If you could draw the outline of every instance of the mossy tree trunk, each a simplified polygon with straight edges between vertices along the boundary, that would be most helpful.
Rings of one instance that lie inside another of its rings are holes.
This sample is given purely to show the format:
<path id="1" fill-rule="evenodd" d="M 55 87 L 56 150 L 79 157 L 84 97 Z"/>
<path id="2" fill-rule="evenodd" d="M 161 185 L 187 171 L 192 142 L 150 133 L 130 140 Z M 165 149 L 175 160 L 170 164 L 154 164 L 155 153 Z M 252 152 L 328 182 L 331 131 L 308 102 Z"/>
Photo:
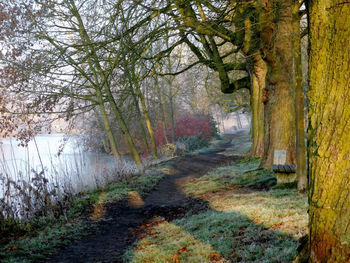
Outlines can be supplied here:
<path id="1" fill-rule="evenodd" d="M 135 104 L 137 111 L 140 124 L 147 149 L 148 153 L 149 152 L 149 148 L 148 141 L 144 125 L 143 126 L 142 115 L 143 117 L 150 137 L 153 156 L 156 160 L 158 158 L 156 142 L 154 133 L 150 118 L 149 117 L 148 109 L 147 109 L 145 97 L 141 89 L 141 87 L 140 83 L 138 79 L 139 77 L 135 71 L 136 69 L 136 63 L 138 62 L 132 61 L 134 62 L 130 63 L 132 68 L 125 68 L 130 72 L 127 72 L 129 79 L 130 82 L 132 95 L 135 102 Z M 141 105 L 141 109 L 140 110 L 139 104 Z M 142 112 L 141 114 L 141 110 L 142 108 Z"/>
<path id="2" fill-rule="evenodd" d="M 103 124 L 103 120 L 101 123 L 102 118 L 100 113 L 99 112 L 97 108 L 94 108 L 94 112 L 96 117 L 98 129 L 100 130 L 101 134 L 101 139 L 103 144 L 104 150 L 107 153 L 113 153 L 111 149 L 110 141 L 109 141 L 107 133 L 105 128 L 103 127 L 107 127 Z M 107 134 L 107 138 L 106 136 Z M 114 136 L 113 137 L 114 139 Z"/>
<path id="3" fill-rule="evenodd" d="M 76 5 L 74 1 L 70 0 L 71 10 L 73 16 L 77 19 L 77 23 L 79 27 L 79 33 L 84 45 L 87 54 L 89 54 L 87 57 L 88 64 L 91 70 L 94 77 L 96 83 L 94 88 L 95 88 L 98 97 L 101 102 L 100 105 L 102 115 L 104 115 L 102 111 L 103 110 L 105 101 L 110 105 L 111 109 L 117 120 L 130 150 L 132 156 L 137 166 L 143 171 L 143 166 L 142 161 L 128 127 L 124 119 L 122 112 L 112 94 L 111 85 L 110 81 L 107 76 L 106 72 L 103 68 L 94 44 L 86 30 L 83 20 Z"/>
<path id="4" fill-rule="evenodd" d="M 293 75 L 292 34 L 292 8 L 293 0 L 231 1 L 234 12 L 231 17 L 235 30 L 231 30 L 221 24 L 215 23 L 208 23 L 206 18 L 201 12 L 201 8 L 196 8 L 202 19 L 199 19 L 191 1 L 177 0 L 175 4 L 176 9 L 179 13 L 179 19 L 183 21 L 183 25 L 198 33 L 198 40 L 202 45 L 202 50 L 197 49 L 196 44 L 190 42 L 185 33 L 181 35 L 190 48 L 200 61 L 218 72 L 222 91 L 228 93 L 236 91 L 238 81 L 231 82 L 228 72 L 237 68 L 224 63 L 222 55 L 214 40 L 214 36 L 230 42 L 234 46 L 239 47 L 240 51 L 246 55 L 248 61 L 251 61 L 254 55 L 260 54 L 267 66 L 266 87 L 263 83 L 264 78 L 259 79 L 263 88 L 255 89 L 257 85 L 253 85 L 252 96 L 252 103 L 258 103 L 252 107 L 261 106 L 259 99 L 261 89 L 261 96 L 265 106 L 263 110 L 255 110 L 252 115 L 256 117 L 253 127 L 254 131 L 254 146 L 251 151 L 252 156 L 256 150 L 264 150 L 263 161 L 264 166 L 271 167 L 275 150 L 286 150 L 286 163 L 295 164 L 295 93 L 292 79 Z M 257 147 L 261 133 L 264 137 L 264 147 Z M 249 72 L 252 79 L 260 77 L 251 73 L 255 72 L 250 68 Z M 257 121 L 264 119 L 264 125 L 260 125 Z M 260 132 L 260 127 L 264 127 L 264 131 Z M 255 83 L 259 82 L 255 79 Z"/>
<path id="5" fill-rule="evenodd" d="M 294 76 L 293 78 L 295 91 L 296 124 L 296 172 L 298 183 L 298 188 L 299 192 L 305 192 L 307 187 L 307 170 L 306 153 L 305 136 L 304 113 L 304 94 L 303 90 L 302 69 L 301 53 L 301 49 L 300 14 L 300 4 L 299 0 L 293 0 L 293 19 L 292 23 L 293 27 L 293 50 L 294 72 Z"/>
<path id="6" fill-rule="evenodd" d="M 176 139 L 175 124 L 175 111 L 174 98 L 172 82 L 171 80 L 169 83 L 169 101 L 170 113 L 171 127 L 171 131 L 172 143 L 175 143 Z"/>
<path id="7" fill-rule="evenodd" d="M 101 102 L 99 106 L 101 113 L 102 118 L 107 135 L 109 141 L 113 156 L 117 162 L 120 162 L 121 158 L 118 150 L 116 141 L 113 133 L 111 129 L 110 123 L 106 112 L 104 104 Z"/>
<path id="8" fill-rule="evenodd" d="M 106 93 L 106 99 L 110 105 L 111 109 L 115 116 L 120 126 L 127 143 L 130 150 L 130 152 L 137 166 L 141 169 L 143 169 L 143 166 L 141 158 L 138 152 L 135 144 L 128 127 L 123 117 L 121 109 L 118 106 L 114 98 L 110 88 L 108 85 L 105 89 Z"/>
<path id="9" fill-rule="evenodd" d="M 253 143 L 250 152 L 250 156 L 257 157 L 263 157 L 264 151 L 264 112 L 263 93 L 265 89 L 266 81 L 267 67 L 266 63 L 262 58 L 260 54 L 254 56 L 253 63 L 253 69 L 251 75 L 252 82 L 251 91 L 252 124 L 252 135 Z"/>
<path id="10" fill-rule="evenodd" d="M 143 121 L 142 116 L 141 110 L 139 106 L 139 102 L 132 86 L 130 85 L 129 84 L 130 90 L 130 91 L 135 107 L 137 113 L 137 117 L 139 122 L 140 130 L 141 128 L 141 133 L 145 146 L 145 148 L 148 154 L 150 154 L 151 153 L 150 148 L 148 142 L 147 134 L 145 129 Z"/>
<path id="11" fill-rule="evenodd" d="M 310 51 L 309 68 L 310 100 L 308 137 L 309 171 L 309 241 L 310 257 L 309 262 L 350 262 L 350 140 L 350 50 L 349 46 L 350 32 L 350 5 L 348 1 L 332 0 L 314 0 L 309 2 Z"/>
<path id="12" fill-rule="evenodd" d="M 156 142 L 155 136 L 151 122 L 151 120 L 150 120 L 147 108 L 144 95 L 142 93 L 141 89 L 139 88 L 138 87 L 139 97 L 143 113 L 144 118 L 146 123 L 147 130 L 148 130 L 151 141 L 153 156 L 156 160 L 158 158 Z"/>
<path id="13" fill-rule="evenodd" d="M 167 145 L 169 142 L 167 131 L 166 112 L 166 107 L 163 96 L 164 85 L 162 83 L 162 86 L 158 86 L 160 85 L 157 76 L 155 79 L 155 87 L 157 91 L 158 95 L 159 107 L 161 114 L 161 123 L 166 143 Z"/>
<path id="14" fill-rule="evenodd" d="M 267 66 L 266 62 L 263 60 L 259 42 L 259 27 L 251 22 L 257 19 L 260 20 L 261 13 L 260 8 L 254 12 L 245 12 L 245 8 L 242 8 L 236 11 L 236 16 L 234 19 L 238 31 L 244 32 L 243 42 L 243 46 L 242 50 L 246 57 L 250 79 L 250 92 L 251 120 L 252 145 L 249 154 L 252 157 L 263 157 L 264 151 L 264 111 L 263 94 L 266 86 Z"/>
<path id="15" fill-rule="evenodd" d="M 79 27 L 79 34 L 81 38 L 84 45 L 84 50 L 90 56 L 87 56 L 87 61 L 89 69 L 91 70 L 94 81 L 89 80 L 93 87 L 98 102 L 98 106 L 100 110 L 103 122 L 111 148 L 114 157 L 117 162 L 121 160 L 116 141 L 113 133 L 111 127 L 110 121 L 109 121 L 105 105 L 105 101 L 102 90 L 103 85 L 100 85 L 100 79 L 99 75 L 103 75 L 101 69 L 102 68 L 95 69 L 93 59 L 97 57 L 96 51 L 94 49 L 81 17 L 77 8 L 74 1 L 69 1 L 71 5 L 71 12 L 73 16 L 77 19 Z M 88 75 L 84 72 L 80 72 L 88 79 L 90 79 Z M 96 60 L 96 66 L 100 67 L 98 60 Z M 70 57 L 68 57 L 69 62 L 74 60 Z M 76 66 L 76 63 L 70 62 L 72 64 Z M 55 45 L 52 40 L 49 42 Z M 105 83 L 104 79 L 101 83 Z M 92 49 L 90 51 L 89 47 Z"/>
<path id="16" fill-rule="evenodd" d="M 292 83 L 293 71 L 292 38 L 292 0 L 265 0 L 263 4 L 262 27 L 262 38 L 265 57 L 268 67 L 267 84 L 264 95 L 265 107 L 265 140 L 265 151 L 263 161 L 264 166 L 270 168 L 273 162 L 274 150 L 286 150 L 286 163 L 291 164 L 295 164 L 295 96 L 293 82 Z"/>

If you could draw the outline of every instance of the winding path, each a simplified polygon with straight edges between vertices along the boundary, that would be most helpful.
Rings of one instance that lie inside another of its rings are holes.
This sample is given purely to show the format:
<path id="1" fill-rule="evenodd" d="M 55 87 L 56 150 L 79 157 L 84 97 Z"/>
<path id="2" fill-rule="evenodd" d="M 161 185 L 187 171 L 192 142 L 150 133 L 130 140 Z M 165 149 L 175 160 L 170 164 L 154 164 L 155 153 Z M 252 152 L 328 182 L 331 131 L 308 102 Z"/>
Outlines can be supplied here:
<path id="1" fill-rule="evenodd" d="M 50 262 L 61 263 L 77 263 L 82 262 L 86 263 L 111 262 L 122 262 L 121 259 L 127 248 L 131 246 L 142 234 L 140 227 L 142 224 L 160 216 L 169 221 L 182 217 L 189 211 L 197 212 L 208 208 L 207 204 L 202 200 L 189 197 L 181 190 L 181 186 L 190 180 L 202 176 L 212 169 L 224 163 L 236 160 L 239 157 L 227 157 L 218 153 L 223 151 L 232 145 L 228 143 L 221 146 L 220 150 L 206 154 L 191 155 L 187 155 L 180 158 L 173 164 L 173 174 L 167 176 L 161 181 L 156 189 L 140 202 L 134 202 L 126 200 L 116 203 L 109 204 L 105 218 L 99 221 L 97 227 L 80 240 L 75 241 L 61 250 L 55 255 L 51 257 Z"/>

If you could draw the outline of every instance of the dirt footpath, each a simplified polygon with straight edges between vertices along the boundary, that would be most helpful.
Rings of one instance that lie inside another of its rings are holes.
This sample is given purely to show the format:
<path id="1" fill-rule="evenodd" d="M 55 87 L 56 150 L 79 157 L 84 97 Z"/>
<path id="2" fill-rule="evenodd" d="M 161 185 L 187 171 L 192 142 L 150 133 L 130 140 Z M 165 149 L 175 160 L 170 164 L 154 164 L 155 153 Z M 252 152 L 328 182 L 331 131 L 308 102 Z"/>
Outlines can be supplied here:
<path id="1" fill-rule="evenodd" d="M 192 155 L 187 155 L 181 158 L 173 164 L 172 174 L 167 176 L 159 183 L 158 187 L 143 200 L 131 197 L 127 200 L 121 202 L 109 204 L 105 218 L 99 221 L 97 227 L 80 240 L 75 241 L 51 258 L 49 262 L 64 262 L 68 263 L 83 262 L 122 262 L 122 256 L 125 252 L 142 234 L 142 225 L 157 218 L 162 217 L 169 221 L 179 218 L 183 216 L 190 211 L 194 213 L 208 209 L 207 204 L 201 200 L 188 197 L 181 191 L 181 186 L 190 180 L 202 176 L 212 169 L 224 163 L 234 161 L 240 157 L 229 157 L 218 154 L 232 145 L 228 143 L 221 146 L 220 150 L 206 154 Z"/>

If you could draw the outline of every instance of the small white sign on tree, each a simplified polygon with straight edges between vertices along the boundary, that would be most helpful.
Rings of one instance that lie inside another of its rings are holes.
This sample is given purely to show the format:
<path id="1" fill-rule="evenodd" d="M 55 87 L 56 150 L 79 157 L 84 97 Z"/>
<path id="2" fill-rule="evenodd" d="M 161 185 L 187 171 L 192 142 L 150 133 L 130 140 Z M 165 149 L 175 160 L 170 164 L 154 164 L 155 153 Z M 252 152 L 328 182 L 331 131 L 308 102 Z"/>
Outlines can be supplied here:
<path id="1" fill-rule="evenodd" d="M 286 164 L 286 150 L 274 150 L 274 155 L 273 164 L 278 165 L 282 165 Z"/>

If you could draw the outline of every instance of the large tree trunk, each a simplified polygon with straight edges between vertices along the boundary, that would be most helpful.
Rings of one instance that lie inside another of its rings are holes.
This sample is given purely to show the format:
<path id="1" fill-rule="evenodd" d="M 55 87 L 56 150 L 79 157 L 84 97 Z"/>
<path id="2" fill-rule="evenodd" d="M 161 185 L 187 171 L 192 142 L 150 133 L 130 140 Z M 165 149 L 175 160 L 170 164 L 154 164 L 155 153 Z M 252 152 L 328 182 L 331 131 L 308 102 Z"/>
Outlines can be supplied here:
<path id="1" fill-rule="evenodd" d="M 286 150 L 286 163 L 291 164 L 295 164 L 295 100 L 294 89 L 292 80 L 293 72 L 292 39 L 292 0 L 267 0 L 263 8 L 264 12 L 262 21 L 263 29 L 262 35 L 264 48 L 265 60 L 268 65 L 268 74 L 266 91 L 264 95 L 264 99 L 266 103 L 265 112 L 265 151 L 263 161 L 264 167 L 271 167 L 275 150 Z"/>
<path id="2" fill-rule="evenodd" d="M 266 79 L 267 69 L 266 62 L 262 59 L 260 54 L 254 56 L 253 63 L 253 71 L 251 74 L 252 78 L 251 97 L 252 119 L 252 135 L 253 143 L 250 152 L 250 156 L 255 157 L 263 157 L 264 151 L 264 114 L 263 93 L 266 83 Z"/>
<path id="3" fill-rule="evenodd" d="M 158 157 L 157 153 L 157 149 L 155 137 L 152 125 L 149 116 L 146 104 L 146 101 L 141 89 L 137 74 L 135 71 L 136 65 L 135 61 L 134 63 L 130 63 L 133 68 L 130 68 L 130 72 L 126 73 L 129 75 L 130 81 L 134 86 L 136 90 L 136 93 L 134 92 L 132 87 L 131 86 L 132 92 L 132 96 L 134 96 L 134 98 L 138 112 L 140 120 L 140 124 L 142 128 L 146 146 L 147 146 L 147 151 L 149 151 L 149 148 L 146 134 L 142 119 L 141 118 L 141 112 L 139 106 L 139 102 L 140 102 L 142 110 L 142 114 L 145 121 L 148 132 L 150 137 L 153 155 L 154 159 L 157 159 Z"/>
<path id="4" fill-rule="evenodd" d="M 148 154 L 152 153 L 151 152 L 149 147 L 147 135 L 144 125 L 142 117 L 141 108 L 140 110 L 138 98 L 134 91 L 132 86 L 130 84 L 130 90 L 131 94 L 135 107 L 137 113 L 137 117 L 139 122 L 140 130 L 141 128 L 141 133 L 145 146 L 145 148 Z"/>
<path id="5" fill-rule="evenodd" d="M 242 51 L 246 56 L 249 74 L 250 74 L 251 85 L 250 94 L 251 116 L 251 122 L 252 146 L 249 153 L 250 157 L 263 157 L 264 151 L 264 109 L 263 94 L 266 87 L 267 65 L 263 59 L 260 50 L 257 50 L 256 40 L 259 36 L 259 28 L 251 23 L 251 17 L 247 16 L 242 13 L 236 12 L 236 24 L 241 26 L 237 29 L 244 32 L 244 38 Z M 244 19 L 244 24 L 240 23 L 242 18 Z M 260 16 L 254 18 L 260 20 Z M 261 15 L 261 11 L 257 13 Z"/>
<path id="6" fill-rule="evenodd" d="M 96 89 L 98 99 L 102 102 L 100 102 L 99 107 L 101 114 L 102 119 L 107 136 L 111 147 L 112 152 L 114 157 L 117 162 L 120 162 L 121 158 L 119 153 L 116 141 L 113 133 L 111 129 L 110 123 L 105 108 L 100 90 Z"/>
<path id="7" fill-rule="evenodd" d="M 141 90 L 139 88 L 139 94 L 141 105 L 143 112 L 144 117 L 148 131 L 150 136 L 152 148 L 153 153 L 153 157 L 156 159 L 158 158 L 157 149 L 156 143 L 155 136 L 151 122 L 148 112 L 144 96 L 143 95 Z"/>
<path id="8" fill-rule="evenodd" d="M 239 111 L 235 111 L 236 122 L 238 129 L 242 129 L 242 123 L 240 118 L 240 114 Z"/>
<path id="9" fill-rule="evenodd" d="M 141 158 L 137 150 L 136 146 L 128 128 L 127 124 L 126 124 L 121 111 L 116 102 L 109 87 L 106 87 L 106 91 L 107 99 L 116 118 L 120 126 L 125 139 L 129 147 L 130 151 L 131 154 L 137 166 L 142 170 L 143 166 Z"/>
<path id="10" fill-rule="evenodd" d="M 173 86 L 172 81 L 169 81 L 169 99 L 170 115 L 171 133 L 172 143 L 175 143 L 176 139 L 175 124 L 175 108 L 174 101 Z"/>
<path id="11" fill-rule="evenodd" d="M 113 153 L 111 150 L 111 148 L 107 133 L 104 127 L 105 127 L 102 120 L 102 124 L 101 121 L 102 119 L 99 112 L 97 108 L 94 108 L 94 112 L 97 120 L 97 124 L 99 131 L 100 129 L 101 135 L 101 139 L 103 144 L 104 150 L 107 153 Z M 107 138 L 106 136 L 107 134 Z"/>
<path id="12" fill-rule="evenodd" d="M 295 102 L 296 114 L 296 164 L 297 162 L 296 172 L 298 183 L 298 188 L 299 192 L 305 192 L 307 187 L 307 172 L 306 151 L 305 138 L 304 115 L 304 97 L 302 75 L 301 47 L 300 17 L 299 10 L 300 5 L 298 0 L 293 0 L 293 45 L 294 67 L 294 81 L 296 104 Z"/>
<path id="13" fill-rule="evenodd" d="M 310 101 L 309 119 L 310 123 L 308 132 L 309 174 L 309 234 L 310 262 L 350 262 L 350 137 L 350 50 L 349 46 L 350 32 L 350 5 L 348 1 L 332 0 L 309 1 L 310 37 L 309 81 L 310 87 L 309 95 Z"/>
<path id="14" fill-rule="evenodd" d="M 160 109 L 161 117 L 161 122 L 163 131 L 166 144 L 170 143 L 169 142 L 167 131 L 166 113 L 166 107 L 164 102 L 163 99 L 162 89 L 164 89 L 164 86 L 159 87 L 159 82 L 157 78 L 156 79 L 155 86 L 158 93 L 159 109 Z"/>
<path id="15" fill-rule="evenodd" d="M 138 167 L 143 171 L 143 166 L 141 158 L 137 150 L 133 139 L 125 122 L 123 115 L 114 98 L 112 92 L 110 88 L 110 82 L 107 76 L 100 63 L 100 60 L 94 45 L 86 31 L 83 21 L 76 6 L 74 1 L 71 1 L 72 8 L 71 13 L 76 17 L 80 30 L 79 32 L 82 40 L 85 45 L 85 50 L 87 55 L 87 60 L 89 67 L 92 72 L 93 77 L 95 81 L 95 89 L 100 102 L 100 107 L 102 115 L 104 119 L 104 123 L 106 124 L 105 118 L 104 99 L 105 96 L 118 122 L 126 140 L 130 150 L 133 158 Z M 107 94 L 102 94 L 102 90 L 106 93 Z M 107 135 L 109 132 L 106 126 Z M 111 141 L 111 136 L 108 135 Z M 113 148 L 112 149 L 115 155 Z"/>

